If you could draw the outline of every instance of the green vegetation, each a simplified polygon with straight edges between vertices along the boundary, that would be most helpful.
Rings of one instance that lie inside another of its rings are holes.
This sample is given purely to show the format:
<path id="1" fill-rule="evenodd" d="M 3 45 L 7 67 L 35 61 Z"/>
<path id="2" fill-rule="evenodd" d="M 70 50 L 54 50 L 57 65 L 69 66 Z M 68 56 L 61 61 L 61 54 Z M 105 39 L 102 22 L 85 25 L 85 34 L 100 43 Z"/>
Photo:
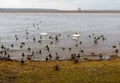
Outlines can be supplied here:
<path id="1" fill-rule="evenodd" d="M 23 64 L 22 64 L 19 62 L 1 61 L 0 62 L 0 83 L 120 83 L 120 58 L 117 59 L 104 61 L 92 61 L 80 62 L 74 63 L 74 61 L 56 61 L 38 62 L 30 62 L 28 61 Z"/>

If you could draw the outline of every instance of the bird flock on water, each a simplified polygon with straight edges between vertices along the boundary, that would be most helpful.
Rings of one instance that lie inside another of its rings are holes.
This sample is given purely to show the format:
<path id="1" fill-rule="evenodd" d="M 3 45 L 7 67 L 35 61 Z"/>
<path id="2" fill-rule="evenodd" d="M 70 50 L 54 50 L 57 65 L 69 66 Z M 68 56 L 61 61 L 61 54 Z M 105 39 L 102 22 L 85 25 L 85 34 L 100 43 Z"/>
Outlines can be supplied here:
<path id="1" fill-rule="evenodd" d="M 47 32 L 46 32 L 39 33 L 40 37 L 39 35 L 39 40 L 36 39 L 36 36 L 33 36 L 32 40 L 33 42 L 37 41 L 40 44 L 42 44 L 43 40 L 42 42 L 42 38 L 45 36 L 48 37 L 50 44 L 49 42 L 49 46 L 47 43 L 44 47 L 46 49 L 41 49 L 38 51 L 34 51 L 32 50 L 33 48 L 29 46 L 28 47 L 26 50 L 30 53 L 32 54 L 26 55 L 23 51 L 21 54 L 21 62 L 24 62 L 26 60 L 34 60 L 32 61 L 36 60 L 34 58 L 36 54 L 42 55 L 44 50 L 47 50 L 45 51 L 49 54 L 45 56 L 44 60 L 46 61 L 53 60 L 57 60 L 61 60 L 60 55 L 57 51 L 55 54 L 55 55 L 54 59 L 53 58 L 53 54 L 51 52 L 51 46 L 56 42 L 60 41 L 60 37 L 63 35 L 60 33 L 56 34 L 55 36 L 51 35 Z M 79 45 L 82 45 L 84 41 L 79 41 L 81 34 L 80 32 L 75 32 L 77 33 L 67 35 L 66 37 L 72 39 L 74 40 L 72 41 L 76 41 L 80 43 L 75 44 L 75 46 L 78 50 L 79 48 L 79 53 L 70 53 L 70 55 L 68 56 L 70 56 L 69 60 L 80 60 L 81 54 L 81 53 L 85 53 L 85 49 L 80 48 Z M 9 45 L 11 46 L 10 47 L 6 47 L 6 46 L 2 44 L 0 47 L 1 47 L 0 54 L 0 59 L 5 60 L 15 60 L 10 57 L 13 55 L 9 54 L 9 52 L 8 51 L 13 49 L 15 46 L 15 44 L 13 43 Z M 96 37 L 94 33 L 93 33 L 87 37 L 90 39 L 93 39 L 93 43 L 96 44 L 97 44 L 102 41 L 99 40 L 106 41 L 106 39 L 104 35 L 97 36 Z M 115 54 L 116 52 L 116 56 L 119 52 L 120 42 L 118 42 L 118 45 L 114 45 L 110 47 L 113 48 L 114 52 Z M 100 60 L 102 60 L 104 55 L 102 53 L 96 54 L 93 52 L 91 52 L 90 56 L 98 56 Z M 66 47 L 62 47 L 61 49 L 64 53 L 65 50 L 68 50 L 68 52 L 72 52 L 70 51 L 75 50 L 71 47 L 67 48 Z M 26 42 L 21 42 L 20 45 L 20 49 L 24 48 L 25 45 L 26 47 Z M 26 38 L 27 41 L 29 38 L 29 36 L 30 33 L 28 29 L 25 30 L 26 35 L 28 35 Z M 14 35 L 15 40 L 18 41 L 20 40 L 18 39 L 20 39 L 18 35 Z M 33 27 L 36 27 L 37 24 L 33 23 Z M 84 58 L 84 60 L 88 60 L 88 58 Z M 42 23 L 42 21 L 39 22 Z M 37 28 L 38 30 L 40 29 L 38 28 Z M 51 21 L 50 23 L 52 23 Z"/>

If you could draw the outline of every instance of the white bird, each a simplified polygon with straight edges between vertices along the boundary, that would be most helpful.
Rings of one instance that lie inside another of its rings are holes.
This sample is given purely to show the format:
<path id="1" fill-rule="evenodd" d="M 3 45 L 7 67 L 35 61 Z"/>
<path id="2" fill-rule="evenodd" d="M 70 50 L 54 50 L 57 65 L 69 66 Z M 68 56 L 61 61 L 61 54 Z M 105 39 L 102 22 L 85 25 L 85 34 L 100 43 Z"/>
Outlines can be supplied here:
<path id="1" fill-rule="evenodd" d="M 78 37 L 74 37 L 73 35 L 72 39 L 77 40 L 78 40 Z"/>
<path id="2" fill-rule="evenodd" d="M 76 33 L 71 36 L 73 37 L 79 37 L 81 35 L 78 33 Z"/>
<path id="3" fill-rule="evenodd" d="M 40 33 L 40 35 L 46 36 L 48 33 Z"/>

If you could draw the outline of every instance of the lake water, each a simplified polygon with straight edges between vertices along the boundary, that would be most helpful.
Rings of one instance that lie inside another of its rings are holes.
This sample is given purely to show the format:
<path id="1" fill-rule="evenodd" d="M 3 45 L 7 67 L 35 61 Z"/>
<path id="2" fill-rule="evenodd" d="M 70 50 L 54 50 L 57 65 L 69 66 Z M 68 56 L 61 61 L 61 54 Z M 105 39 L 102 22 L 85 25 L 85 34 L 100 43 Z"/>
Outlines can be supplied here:
<path id="1" fill-rule="evenodd" d="M 25 52 L 26 55 L 31 53 L 26 51 L 28 47 L 31 47 L 33 51 L 44 50 L 42 54 L 43 55 L 36 55 L 36 57 L 40 59 L 44 59 L 48 54 L 45 49 L 45 46 L 48 45 L 50 46 L 51 52 L 55 59 L 55 53 L 58 53 L 61 59 L 62 58 L 69 58 L 71 53 L 79 53 L 80 49 L 80 48 L 85 50 L 85 53 L 89 53 L 93 52 L 98 53 L 103 53 L 105 56 L 114 51 L 115 50 L 111 47 L 114 45 L 117 45 L 117 48 L 120 49 L 119 43 L 120 41 L 120 14 L 114 13 L 88 13 L 0 13 L 0 45 L 4 45 L 5 47 L 10 49 L 8 52 L 11 56 L 16 57 L 18 58 L 19 54 L 20 56 L 22 52 Z M 93 39 L 88 37 L 90 35 L 94 33 L 96 37 L 97 36 L 104 35 L 106 39 L 106 41 L 99 40 L 98 44 L 94 44 Z M 80 37 L 77 41 L 72 39 L 71 37 L 67 37 L 69 34 L 70 36 L 75 33 L 77 32 L 80 32 Z M 48 37 L 51 35 L 54 37 L 54 36 L 59 34 L 60 32 L 61 36 L 58 42 L 55 42 L 54 40 L 50 40 Z M 73 50 L 70 52 L 67 50 L 63 52 L 62 49 L 63 47 L 67 48 L 71 47 Z M 42 36 L 42 39 L 40 39 L 40 33 L 44 33 L 42 32 L 47 32 L 48 34 L 48 36 Z M 21 49 L 20 47 L 20 43 L 24 41 L 26 45 Z M 19 39 L 16 41 L 15 37 L 13 36 L 17 35 Z M 33 42 L 33 36 L 36 37 L 36 41 Z M 39 44 L 38 40 L 42 40 L 42 44 Z M 83 41 L 82 45 L 79 45 L 79 41 Z M 10 44 L 14 44 L 14 48 L 11 48 Z M 28 30 L 29 34 L 30 35 L 26 34 L 26 30 Z M 53 45 L 50 45 L 50 42 L 53 41 L 53 43 Z M 75 47 L 76 44 L 78 44 L 78 47 Z M 28 39 L 25 38 L 27 37 Z"/>

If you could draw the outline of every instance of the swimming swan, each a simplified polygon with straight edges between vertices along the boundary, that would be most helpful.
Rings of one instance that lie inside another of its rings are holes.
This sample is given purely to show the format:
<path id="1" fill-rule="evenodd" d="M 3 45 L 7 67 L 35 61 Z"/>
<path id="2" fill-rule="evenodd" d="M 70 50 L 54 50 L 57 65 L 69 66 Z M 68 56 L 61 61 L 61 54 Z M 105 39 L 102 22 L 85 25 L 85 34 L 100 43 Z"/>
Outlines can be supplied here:
<path id="1" fill-rule="evenodd" d="M 48 33 L 40 33 L 40 35 L 46 36 Z"/>
<path id="2" fill-rule="evenodd" d="M 73 37 L 79 37 L 80 35 L 80 33 L 76 33 L 71 36 Z"/>
<path id="3" fill-rule="evenodd" d="M 78 40 L 78 37 L 74 37 L 73 35 L 72 39 L 77 40 Z"/>

